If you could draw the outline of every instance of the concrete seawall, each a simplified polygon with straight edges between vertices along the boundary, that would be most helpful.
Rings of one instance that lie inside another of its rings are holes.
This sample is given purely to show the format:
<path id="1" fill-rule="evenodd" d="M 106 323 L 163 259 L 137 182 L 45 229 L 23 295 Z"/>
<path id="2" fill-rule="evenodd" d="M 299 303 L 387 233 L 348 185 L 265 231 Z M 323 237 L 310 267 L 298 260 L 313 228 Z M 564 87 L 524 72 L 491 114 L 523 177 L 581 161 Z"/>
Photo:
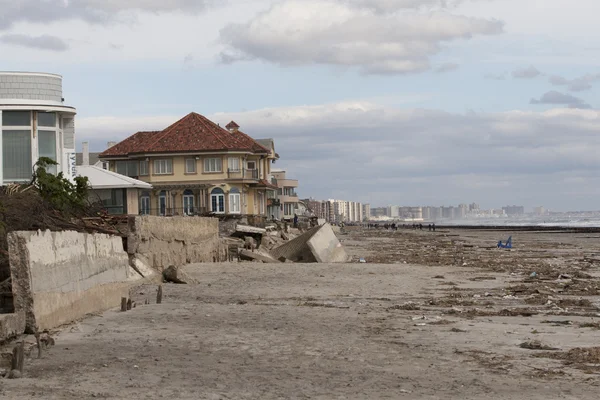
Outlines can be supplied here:
<path id="1" fill-rule="evenodd" d="M 127 296 L 132 279 L 138 278 L 129 265 L 129 258 L 123 247 L 122 238 L 101 234 L 89 234 L 67 231 L 61 232 L 13 232 L 9 234 L 8 239 L 15 312 L 25 314 L 26 332 L 53 328 L 76 320 L 88 314 L 106 310 L 118 306 L 121 298 Z"/>
<path id="2" fill-rule="evenodd" d="M 136 265 L 143 264 L 155 270 L 161 271 L 171 265 L 179 266 L 191 263 L 218 262 L 227 260 L 226 248 L 222 246 L 219 237 L 219 221 L 215 218 L 191 217 L 172 217 L 136 216 L 129 219 L 128 253 L 135 259 Z"/>

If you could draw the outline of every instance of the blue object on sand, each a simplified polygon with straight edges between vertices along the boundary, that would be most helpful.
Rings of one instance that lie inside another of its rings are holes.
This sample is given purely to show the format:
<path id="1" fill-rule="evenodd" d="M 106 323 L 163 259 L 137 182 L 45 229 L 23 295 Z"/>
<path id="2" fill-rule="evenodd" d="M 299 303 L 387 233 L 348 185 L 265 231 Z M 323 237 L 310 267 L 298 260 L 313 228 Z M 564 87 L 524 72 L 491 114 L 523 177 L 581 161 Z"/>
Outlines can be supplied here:
<path id="1" fill-rule="evenodd" d="M 497 247 L 500 248 L 512 249 L 512 236 L 510 236 L 507 241 L 506 244 L 503 244 L 502 241 L 499 241 Z"/>

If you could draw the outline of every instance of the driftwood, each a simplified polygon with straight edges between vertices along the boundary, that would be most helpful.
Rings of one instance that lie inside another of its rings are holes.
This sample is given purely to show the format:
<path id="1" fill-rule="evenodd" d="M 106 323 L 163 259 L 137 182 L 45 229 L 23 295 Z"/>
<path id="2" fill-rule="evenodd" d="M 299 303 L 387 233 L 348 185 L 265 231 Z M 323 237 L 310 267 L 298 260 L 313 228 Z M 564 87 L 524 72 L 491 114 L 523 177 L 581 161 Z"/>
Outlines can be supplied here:
<path id="1" fill-rule="evenodd" d="M 126 303 L 127 310 L 131 310 L 132 308 L 132 302 L 131 298 L 127 300 L 127 305 Z"/>

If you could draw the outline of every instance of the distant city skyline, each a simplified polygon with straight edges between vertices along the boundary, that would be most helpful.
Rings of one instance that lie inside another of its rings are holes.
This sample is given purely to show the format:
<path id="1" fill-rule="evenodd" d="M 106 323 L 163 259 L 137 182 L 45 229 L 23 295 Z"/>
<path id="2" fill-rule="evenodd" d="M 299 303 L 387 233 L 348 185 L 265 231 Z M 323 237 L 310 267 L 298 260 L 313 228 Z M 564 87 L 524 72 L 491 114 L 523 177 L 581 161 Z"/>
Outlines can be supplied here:
<path id="1" fill-rule="evenodd" d="M 600 27 L 597 23 L 598 0 L 426 0 L 418 1 L 346 0 L 263 0 L 119 1 L 1 0 L 0 51 L 3 55 L 0 70 L 43 71 L 64 75 L 65 104 L 77 104 L 77 147 L 88 140 L 91 152 L 105 150 L 107 141 L 120 141 L 138 131 L 162 130 L 193 110 L 224 126 L 233 119 L 252 137 L 273 138 L 280 157 L 277 165 L 302 182 L 302 194 L 319 198 L 353 199 L 360 203 L 459 204 L 466 198 L 476 199 L 484 209 L 513 203 L 562 211 L 598 209 L 600 194 L 600 68 Z"/>

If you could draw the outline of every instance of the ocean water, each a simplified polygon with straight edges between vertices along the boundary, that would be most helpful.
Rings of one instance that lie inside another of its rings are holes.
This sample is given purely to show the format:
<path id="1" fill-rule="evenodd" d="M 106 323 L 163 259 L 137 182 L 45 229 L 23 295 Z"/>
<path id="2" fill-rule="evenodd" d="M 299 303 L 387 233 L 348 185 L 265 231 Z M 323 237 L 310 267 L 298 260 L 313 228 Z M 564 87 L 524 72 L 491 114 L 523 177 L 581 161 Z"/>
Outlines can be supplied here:
<path id="1" fill-rule="evenodd" d="M 568 214 L 557 216 L 530 216 L 516 217 L 494 218 L 471 218 L 456 220 L 444 220 L 436 222 L 441 225 L 463 225 L 486 226 L 520 226 L 575 227 L 600 227 L 600 215 L 584 216 L 569 215 Z"/>

